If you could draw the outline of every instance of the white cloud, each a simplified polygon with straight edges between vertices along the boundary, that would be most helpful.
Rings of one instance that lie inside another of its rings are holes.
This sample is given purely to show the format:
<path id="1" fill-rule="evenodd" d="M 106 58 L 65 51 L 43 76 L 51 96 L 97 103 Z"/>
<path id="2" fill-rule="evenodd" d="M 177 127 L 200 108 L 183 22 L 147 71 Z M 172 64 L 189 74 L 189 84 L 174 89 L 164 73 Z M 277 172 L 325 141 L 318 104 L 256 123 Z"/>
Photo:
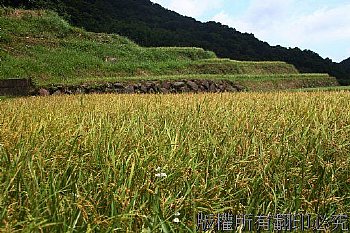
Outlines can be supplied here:
<path id="1" fill-rule="evenodd" d="M 166 0 L 153 0 L 151 1 L 160 5 L 166 5 L 168 1 Z"/>
<path id="2" fill-rule="evenodd" d="M 314 42 L 319 40 L 326 41 L 333 41 L 335 42 L 339 40 L 348 39 L 350 40 L 350 4 L 332 9 L 325 9 L 318 10 L 311 14 L 300 17 L 298 20 L 291 25 L 294 29 L 286 35 L 292 36 L 293 35 L 307 35 L 307 39 Z M 293 39 L 300 42 L 300 39 L 295 38 Z"/>
<path id="3" fill-rule="evenodd" d="M 210 10 L 219 8 L 223 6 L 223 0 L 218 0 L 214 1 L 210 0 L 152 0 L 152 1 L 183 15 L 197 18 L 201 16 Z"/>
<path id="4" fill-rule="evenodd" d="M 332 57 L 336 60 L 340 61 L 350 55 L 347 50 L 350 50 L 350 43 L 347 44 L 346 41 L 350 41 L 350 4 L 341 5 L 325 8 L 319 8 L 312 11 L 306 11 L 307 7 L 302 0 L 286 0 L 282 1 L 278 0 L 253 0 L 247 10 L 238 18 L 234 17 L 223 11 L 214 16 L 213 20 L 223 23 L 235 28 L 239 31 L 254 33 L 260 39 L 268 42 L 274 45 L 278 44 L 289 47 L 299 47 L 314 50 L 324 56 L 330 56 L 327 54 L 339 54 Z M 338 43 L 342 43 L 343 48 L 337 53 L 331 50 L 332 47 L 340 47 Z"/>

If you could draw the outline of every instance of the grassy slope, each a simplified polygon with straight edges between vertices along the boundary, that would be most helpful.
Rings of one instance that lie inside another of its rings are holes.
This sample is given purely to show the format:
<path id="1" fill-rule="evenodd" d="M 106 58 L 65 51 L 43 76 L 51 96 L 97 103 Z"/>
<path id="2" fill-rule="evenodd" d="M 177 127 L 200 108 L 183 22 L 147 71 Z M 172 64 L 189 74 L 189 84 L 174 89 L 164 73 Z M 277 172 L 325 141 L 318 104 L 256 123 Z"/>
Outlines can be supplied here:
<path id="1" fill-rule="evenodd" d="M 234 75 L 240 75 L 235 78 L 242 78 L 244 73 L 248 79 L 253 75 L 277 80 L 282 74 L 289 77 L 297 76 L 298 72 L 293 66 L 282 62 L 240 62 L 227 59 L 217 59 L 214 53 L 198 48 L 144 48 L 139 46 L 127 39 L 116 35 L 89 33 L 81 29 L 72 27 L 54 13 L 45 11 L 31 11 L 4 9 L 0 9 L 0 41 L 1 49 L 0 78 L 31 77 L 39 85 L 54 83 L 77 83 L 88 80 L 103 81 L 107 77 L 122 78 L 135 77 L 144 79 L 151 78 L 182 78 L 186 75 L 193 75 L 197 78 L 202 78 L 204 73 L 206 78 L 215 78 L 215 75 L 220 75 L 224 78 L 230 78 Z M 326 80 L 330 77 L 319 75 L 320 80 Z"/>

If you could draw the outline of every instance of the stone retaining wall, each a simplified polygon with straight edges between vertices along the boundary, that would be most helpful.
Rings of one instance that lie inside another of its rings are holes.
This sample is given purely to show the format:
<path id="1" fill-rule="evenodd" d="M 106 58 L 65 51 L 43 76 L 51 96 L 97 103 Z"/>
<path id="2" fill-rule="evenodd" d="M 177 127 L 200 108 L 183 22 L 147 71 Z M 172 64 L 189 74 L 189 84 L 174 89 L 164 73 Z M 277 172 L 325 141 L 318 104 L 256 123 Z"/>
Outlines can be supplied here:
<path id="1" fill-rule="evenodd" d="M 32 94 L 39 95 L 47 95 L 70 94 L 80 94 L 103 93 L 129 93 L 127 94 L 138 93 L 144 94 L 151 93 L 161 93 L 165 94 L 174 93 L 183 93 L 192 92 L 196 93 L 203 92 L 237 92 L 246 90 L 243 86 L 238 85 L 226 80 L 175 80 L 173 81 L 135 81 L 121 82 L 98 84 L 86 84 L 71 86 L 53 86 L 37 90 Z"/>

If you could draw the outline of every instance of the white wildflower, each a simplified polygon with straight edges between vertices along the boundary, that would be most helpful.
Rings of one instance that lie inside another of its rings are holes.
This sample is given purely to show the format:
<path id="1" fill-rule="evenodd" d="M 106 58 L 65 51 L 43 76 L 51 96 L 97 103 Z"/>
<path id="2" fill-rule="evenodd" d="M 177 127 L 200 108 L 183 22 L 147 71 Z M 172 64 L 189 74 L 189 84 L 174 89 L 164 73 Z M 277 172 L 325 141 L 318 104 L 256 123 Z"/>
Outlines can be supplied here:
<path id="1" fill-rule="evenodd" d="M 181 213 L 177 212 L 173 215 L 178 216 L 180 216 L 180 214 Z"/>
<path id="2" fill-rule="evenodd" d="M 157 177 L 167 177 L 167 174 L 165 173 L 158 173 L 154 175 Z"/>
<path id="3" fill-rule="evenodd" d="M 174 218 L 173 221 L 175 223 L 179 223 L 180 222 L 179 218 Z"/>

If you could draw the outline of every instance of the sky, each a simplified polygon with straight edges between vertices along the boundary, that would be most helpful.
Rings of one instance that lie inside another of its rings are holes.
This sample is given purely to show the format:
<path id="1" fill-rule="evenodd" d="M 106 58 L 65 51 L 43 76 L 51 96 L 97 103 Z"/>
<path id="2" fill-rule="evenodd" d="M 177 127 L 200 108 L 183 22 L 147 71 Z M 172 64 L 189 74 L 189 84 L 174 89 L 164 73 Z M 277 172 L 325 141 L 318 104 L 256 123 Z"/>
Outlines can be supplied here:
<path id="1" fill-rule="evenodd" d="M 280 45 L 284 47 L 298 47 L 301 49 L 309 49 L 316 52 L 324 58 L 329 58 L 336 62 L 339 62 L 350 57 L 350 0 L 150 0 L 159 4 L 166 8 L 177 12 L 183 15 L 189 16 L 203 22 L 214 21 L 227 25 L 241 32 L 253 33 L 259 39 L 267 42 L 271 45 Z"/>

